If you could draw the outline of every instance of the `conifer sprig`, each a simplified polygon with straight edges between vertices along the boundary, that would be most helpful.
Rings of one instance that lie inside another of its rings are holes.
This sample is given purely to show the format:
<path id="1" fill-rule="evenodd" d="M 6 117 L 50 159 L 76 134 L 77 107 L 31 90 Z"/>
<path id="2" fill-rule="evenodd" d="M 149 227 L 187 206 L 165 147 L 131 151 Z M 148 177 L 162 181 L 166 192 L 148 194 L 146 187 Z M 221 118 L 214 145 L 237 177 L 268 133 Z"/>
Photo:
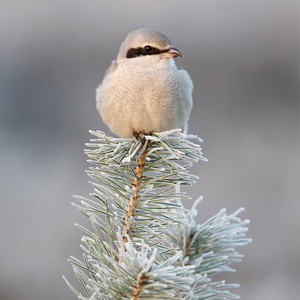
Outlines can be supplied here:
<path id="1" fill-rule="evenodd" d="M 191 198 L 180 191 L 180 187 L 191 185 L 197 180 L 196 176 L 189 174 L 188 169 L 194 162 L 207 160 L 203 156 L 200 145 L 201 139 L 196 136 L 183 134 L 176 130 L 141 136 L 140 140 L 108 137 L 102 132 L 90 131 L 96 138 L 91 140 L 86 151 L 92 165 L 87 173 L 92 180 L 91 184 L 94 188 L 93 200 L 76 196 L 80 203 L 74 204 L 92 223 L 91 229 L 76 225 L 86 233 L 82 240 L 85 245 L 81 246 L 84 252 L 82 261 L 72 257 L 70 261 L 77 277 L 83 286 L 86 296 L 82 296 L 67 282 L 70 287 L 77 295 L 79 299 L 134 299 L 223 299 L 236 298 L 227 290 L 238 285 L 227 285 L 223 282 L 212 282 L 211 276 L 218 273 L 232 270 L 229 264 L 240 260 L 241 256 L 235 250 L 236 246 L 246 245 L 250 240 L 245 237 L 247 220 L 242 221 L 236 216 L 241 210 L 231 215 L 227 215 L 224 209 L 202 224 L 197 224 L 195 218 L 197 214 L 196 205 L 190 210 L 184 208 L 182 200 Z"/>

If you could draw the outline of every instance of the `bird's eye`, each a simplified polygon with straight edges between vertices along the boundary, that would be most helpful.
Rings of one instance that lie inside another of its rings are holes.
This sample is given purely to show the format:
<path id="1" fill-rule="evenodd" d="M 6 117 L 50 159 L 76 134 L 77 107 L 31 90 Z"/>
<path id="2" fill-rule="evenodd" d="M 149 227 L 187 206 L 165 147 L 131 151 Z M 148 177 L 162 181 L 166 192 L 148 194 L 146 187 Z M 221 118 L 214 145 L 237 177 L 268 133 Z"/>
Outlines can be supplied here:
<path id="1" fill-rule="evenodd" d="M 145 52 L 149 53 L 154 49 L 150 46 L 148 45 L 144 47 Z"/>

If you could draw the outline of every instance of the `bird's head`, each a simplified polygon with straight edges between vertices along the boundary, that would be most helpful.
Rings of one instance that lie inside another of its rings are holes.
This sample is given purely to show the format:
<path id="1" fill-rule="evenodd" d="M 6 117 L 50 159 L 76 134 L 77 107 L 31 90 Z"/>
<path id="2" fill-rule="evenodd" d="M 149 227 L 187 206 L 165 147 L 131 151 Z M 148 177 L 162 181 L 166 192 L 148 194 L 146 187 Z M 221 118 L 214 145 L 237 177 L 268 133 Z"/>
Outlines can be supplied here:
<path id="1" fill-rule="evenodd" d="M 138 57 L 150 57 L 156 60 L 173 58 L 178 56 L 182 56 L 180 51 L 172 46 L 171 41 L 163 34 L 155 30 L 151 29 L 144 28 L 133 31 L 129 33 L 125 40 L 121 45 L 117 58 L 118 61 L 137 58 Z"/>

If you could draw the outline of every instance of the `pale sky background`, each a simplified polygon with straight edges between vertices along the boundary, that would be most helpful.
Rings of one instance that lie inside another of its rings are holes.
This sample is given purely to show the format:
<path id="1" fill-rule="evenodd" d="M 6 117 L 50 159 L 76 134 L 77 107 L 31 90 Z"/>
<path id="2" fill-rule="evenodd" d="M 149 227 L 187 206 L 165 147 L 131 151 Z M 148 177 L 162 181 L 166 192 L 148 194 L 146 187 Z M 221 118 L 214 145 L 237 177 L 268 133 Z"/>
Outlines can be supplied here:
<path id="1" fill-rule="evenodd" d="M 80 239 L 82 234 L 72 223 L 89 224 L 71 205 L 73 194 L 87 196 L 92 190 L 84 170 L 88 168 L 83 150 L 91 137 L 88 130 L 102 130 L 109 133 L 95 108 L 95 91 L 111 61 L 116 57 L 120 44 L 130 31 L 143 27 L 150 27 L 165 33 L 184 56 L 175 61 L 190 73 L 194 83 L 194 105 L 189 124 L 189 132 L 204 138 L 203 151 L 209 162 L 196 164 L 191 171 L 201 178 L 188 192 L 194 199 L 203 194 L 205 200 L 199 206 L 199 222 L 207 219 L 224 207 L 231 213 L 240 207 L 246 207 L 241 217 L 251 221 L 249 235 L 254 241 L 248 246 L 237 249 L 244 254 L 243 261 L 235 266 L 237 273 L 221 275 L 226 281 L 241 283 L 241 288 L 234 290 L 244 300 L 278 300 L 299 298 L 300 261 L 299 256 L 299 3 L 295 0 L 236 0 L 152 1 L 2 0 L 0 4 L 0 167 L 1 219 L 0 234 L 0 300 L 77 299 L 62 280 L 63 273 L 75 286 L 79 286 L 67 258 L 71 255 L 81 258 Z"/>

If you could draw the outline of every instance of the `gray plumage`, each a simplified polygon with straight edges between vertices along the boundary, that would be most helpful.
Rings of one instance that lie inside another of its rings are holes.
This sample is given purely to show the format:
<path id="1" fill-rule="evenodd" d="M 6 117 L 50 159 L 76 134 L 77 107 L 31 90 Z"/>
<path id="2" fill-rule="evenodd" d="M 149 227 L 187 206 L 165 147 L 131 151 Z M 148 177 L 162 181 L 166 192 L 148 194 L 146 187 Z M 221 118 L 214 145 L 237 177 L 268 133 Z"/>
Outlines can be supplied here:
<path id="1" fill-rule="evenodd" d="M 97 108 L 103 120 L 113 132 L 121 137 L 128 138 L 133 137 L 134 133 L 143 133 L 158 132 L 183 127 L 187 124 L 192 108 L 192 95 L 193 85 L 189 75 L 185 70 L 179 70 L 172 57 L 181 56 L 180 51 L 173 47 L 169 39 L 163 34 L 157 31 L 150 29 L 140 29 L 130 33 L 122 44 L 119 51 L 117 58 L 106 72 L 103 81 L 96 91 Z"/>

